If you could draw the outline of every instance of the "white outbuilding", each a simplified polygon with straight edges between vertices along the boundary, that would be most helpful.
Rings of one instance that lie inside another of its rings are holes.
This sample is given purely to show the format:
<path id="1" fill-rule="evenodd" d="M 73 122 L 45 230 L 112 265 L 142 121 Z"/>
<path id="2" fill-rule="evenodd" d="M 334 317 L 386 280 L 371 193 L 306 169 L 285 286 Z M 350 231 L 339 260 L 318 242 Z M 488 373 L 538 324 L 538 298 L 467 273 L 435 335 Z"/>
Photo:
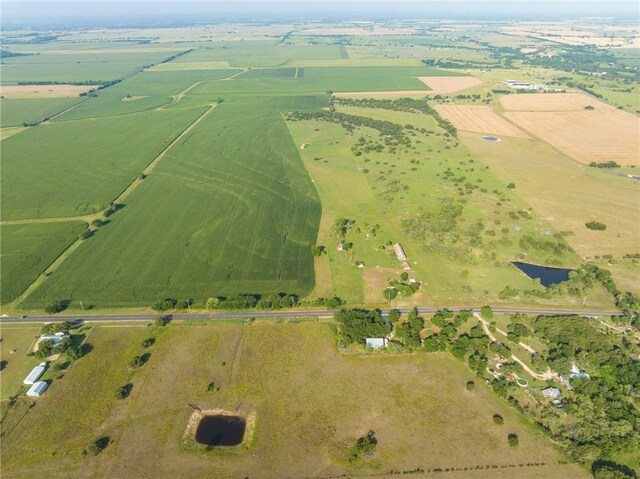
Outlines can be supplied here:
<path id="1" fill-rule="evenodd" d="M 35 382 L 27 392 L 26 395 L 30 397 L 40 397 L 48 387 L 48 383 L 44 381 L 37 381 L 39 382 Z"/>
<path id="2" fill-rule="evenodd" d="M 23 384 L 28 385 L 34 385 L 42 375 L 43 375 L 47 368 L 47 362 L 42 362 L 31 371 L 27 377 L 23 380 Z"/>
<path id="3" fill-rule="evenodd" d="M 370 348 L 377 349 L 384 347 L 387 345 L 387 339 L 385 338 L 366 338 L 366 346 Z"/>

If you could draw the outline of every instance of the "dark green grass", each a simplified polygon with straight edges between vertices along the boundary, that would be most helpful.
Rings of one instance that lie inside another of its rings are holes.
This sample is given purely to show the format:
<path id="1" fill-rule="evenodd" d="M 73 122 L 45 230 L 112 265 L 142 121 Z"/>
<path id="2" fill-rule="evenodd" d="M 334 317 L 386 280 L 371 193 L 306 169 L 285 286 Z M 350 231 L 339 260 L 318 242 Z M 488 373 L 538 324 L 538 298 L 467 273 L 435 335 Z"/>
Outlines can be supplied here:
<path id="1" fill-rule="evenodd" d="M 77 239 L 79 234 L 87 225 L 82 222 L 62 222 L 60 223 L 47 223 L 20 225 L 5 225 L 0 228 L 0 239 L 2 246 L 0 269 L 2 280 L 2 286 L 0 290 L 0 303 L 5 304 L 13 300 L 21 294 L 56 257 L 70 244 Z"/>
<path id="2" fill-rule="evenodd" d="M 281 104 L 262 99 L 258 103 L 225 102 L 174 147 L 139 188 L 131 196 L 125 209 L 113 216 L 113 222 L 79 247 L 48 280 L 28 298 L 25 307 L 41 307 L 53 298 L 80 300 L 101 306 L 125 306 L 148 305 L 163 297 L 205 299 L 211 296 L 228 296 L 241 293 L 264 294 L 279 292 L 307 294 L 314 286 L 313 262 L 309 250 L 315 240 L 320 214 L 320 205 L 317 195 L 281 116 Z M 304 107 L 319 101 L 302 98 L 300 106 Z M 289 107 L 296 107 L 291 99 Z"/>
<path id="3" fill-rule="evenodd" d="M 41 98 L 0 99 L 0 127 L 17 126 L 27 123 L 37 123 L 81 101 L 80 97 L 72 98 Z"/>
<path id="4" fill-rule="evenodd" d="M 104 208 L 119 195 L 141 170 L 203 111 L 197 108 L 172 111 L 163 111 L 144 113 L 122 117 L 47 124 L 32 128 L 2 141 L 2 218 L 7 219 L 59 217 L 92 213 Z"/>

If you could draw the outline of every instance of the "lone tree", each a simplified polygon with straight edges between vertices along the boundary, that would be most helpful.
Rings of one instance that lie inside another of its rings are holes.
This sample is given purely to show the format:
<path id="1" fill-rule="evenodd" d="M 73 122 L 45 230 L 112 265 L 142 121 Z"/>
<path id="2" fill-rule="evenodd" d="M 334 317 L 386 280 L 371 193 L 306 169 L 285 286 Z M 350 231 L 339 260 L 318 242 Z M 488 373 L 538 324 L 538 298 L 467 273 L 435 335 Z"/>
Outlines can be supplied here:
<path id="1" fill-rule="evenodd" d="M 508 442 L 511 447 L 515 447 L 518 445 L 519 441 L 517 434 L 513 433 L 512 433 L 508 435 Z"/>
<path id="2" fill-rule="evenodd" d="M 366 456 L 370 456 L 374 452 L 378 442 L 373 430 L 369 430 L 367 434 L 363 436 L 358 439 L 355 445 L 351 450 L 350 462 L 356 461 L 359 457 Z"/>

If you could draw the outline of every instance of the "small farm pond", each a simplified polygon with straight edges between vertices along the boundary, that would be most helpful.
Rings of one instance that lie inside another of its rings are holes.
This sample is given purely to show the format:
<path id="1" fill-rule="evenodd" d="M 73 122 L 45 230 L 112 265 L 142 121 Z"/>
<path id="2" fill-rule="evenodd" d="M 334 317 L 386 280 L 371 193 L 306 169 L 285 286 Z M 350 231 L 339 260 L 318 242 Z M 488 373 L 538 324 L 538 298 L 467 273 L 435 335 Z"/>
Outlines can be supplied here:
<path id="1" fill-rule="evenodd" d="M 239 416 L 217 415 L 211 415 L 202 417 L 196 429 L 195 438 L 198 443 L 209 446 L 235 446 L 241 444 L 245 435 L 246 422 L 244 418 Z"/>
<path id="2" fill-rule="evenodd" d="M 574 269 L 549 267 L 528 263 L 515 261 L 511 263 L 532 279 L 540 279 L 541 284 L 546 287 L 565 281 L 569 279 L 569 273 Z"/>
<path id="3" fill-rule="evenodd" d="M 496 142 L 499 141 L 499 138 L 492 136 L 483 136 L 482 139 L 486 141 L 492 142 Z"/>

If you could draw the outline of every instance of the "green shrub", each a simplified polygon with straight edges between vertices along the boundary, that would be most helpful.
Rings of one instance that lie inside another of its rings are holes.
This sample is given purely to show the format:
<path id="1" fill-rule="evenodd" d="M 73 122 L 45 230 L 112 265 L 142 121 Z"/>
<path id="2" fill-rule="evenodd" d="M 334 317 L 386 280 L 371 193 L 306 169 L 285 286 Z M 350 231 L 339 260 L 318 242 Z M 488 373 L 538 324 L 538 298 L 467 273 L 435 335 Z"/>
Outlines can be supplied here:
<path id="1" fill-rule="evenodd" d="M 585 223 L 585 225 L 588 229 L 593 230 L 599 231 L 603 231 L 607 228 L 605 224 L 595 221 L 592 221 Z"/>

